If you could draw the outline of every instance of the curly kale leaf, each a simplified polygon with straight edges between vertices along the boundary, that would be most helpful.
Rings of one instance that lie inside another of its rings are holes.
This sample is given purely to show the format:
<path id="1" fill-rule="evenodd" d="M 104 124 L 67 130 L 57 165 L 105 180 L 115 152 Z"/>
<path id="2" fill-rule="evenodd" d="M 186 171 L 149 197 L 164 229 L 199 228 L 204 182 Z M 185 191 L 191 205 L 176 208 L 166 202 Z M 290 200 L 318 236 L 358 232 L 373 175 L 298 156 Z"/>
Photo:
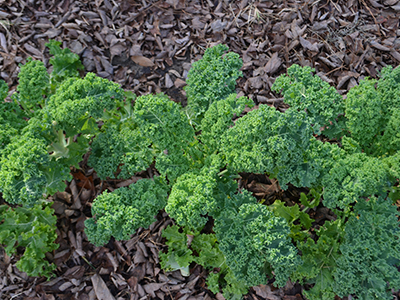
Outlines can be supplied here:
<path id="1" fill-rule="evenodd" d="M 11 137 L 18 135 L 18 133 L 19 131 L 8 124 L 3 124 L 0 120 L 0 151 L 6 147 L 10 142 L 11 141 Z"/>
<path id="2" fill-rule="evenodd" d="M 0 151 L 4 148 L 11 142 L 11 138 L 18 135 L 22 130 L 28 123 L 23 119 L 26 115 L 22 109 L 15 103 L 11 102 L 0 102 Z"/>
<path id="3" fill-rule="evenodd" d="M 358 142 L 353 139 L 352 138 L 347 136 L 343 136 L 341 141 L 342 147 L 342 148 L 345 152 L 345 153 L 349 154 L 362 153 L 362 149 Z"/>
<path id="4" fill-rule="evenodd" d="M 342 97 L 334 88 L 317 76 L 311 75 L 315 70 L 307 66 L 302 68 L 298 65 L 293 65 L 286 70 L 288 74 L 279 76 L 270 89 L 278 92 L 281 91 L 284 96 L 284 101 L 292 107 L 288 110 L 306 111 L 307 121 L 312 127 L 315 134 L 321 134 L 321 129 L 324 128 L 323 133 L 332 138 L 342 134 L 342 124 L 338 124 L 337 120 L 344 112 L 344 105 Z"/>
<path id="5" fill-rule="evenodd" d="M 240 280 L 236 278 L 232 270 L 225 263 L 219 268 L 219 272 L 215 273 L 216 272 L 210 272 L 206 280 L 207 288 L 211 291 L 216 294 L 222 290 L 223 295 L 225 299 L 238 300 L 243 299 L 243 295 L 248 294 L 249 287 L 245 284 L 244 280 Z"/>
<path id="6" fill-rule="evenodd" d="M 66 188 L 65 180 L 71 180 L 69 165 L 69 161 L 63 159 L 57 160 L 51 160 L 47 150 L 47 144 L 45 140 L 39 137 L 32 136 L 28 130 L 24 131 L 30 126 L 26 126 L 22 134 L 12 137 L 10 143 L 2 150 L 0 158 L 0 190 L 3 194 L 4 199 L 10 203 L 24 204 L 29 207 L 36 203 L 46 195 L 53 194 L 58 191 L 62 191 Z"/>
<path id="7" fill-rule="evenodd" d="M 70 78 L 64 81 L 58 89 L 55 94 L 50 97 L 46 109 L 53 121 L 58 123 L 58 128 L 66 131 L 67 136 L 72 136 L 78 133 L 84 132 L 93 133 L 97 127 L 96 121 L 100 120 L 104 116 L 104 112 L 115 109 L 118 101 L 122 101 L 124 97 L 123 91 L 117 83 L 110 82 L 109 80 L 101 78 L 92 73 L 88 73 L 83 79 Z"/>
<path id="8" fill-rule="evenodd" d="M 26 126 L 28 125 L 27 121 L 23 118 L 27 117 L 26 113 L 19 107 L 19 105 L 13 102 L 1 102 L 0 100 L 0 124 L 4 125 L 7 124 L 11 127 L 16 128 L 14 129 L 20 130 Z"/>
<path id="9" fill-rule="evenodd" d="M 267 283 L 267 278 L 266 274 L 274 271 L 277 286 L 284 286 L 290 275 L 301 261 L 294 246 L 292 245 L 289 236 L 290 230 L 284 218 L 276 217 L 266 207 L 260 204 L 243 204 L 236 214 L 229 213 L 218 218 L 215 222 L 215 230 L 219 243 L 219 247 L 226 257 L 226 262 L 238 280 L 243 280 L 248 287 Z"/>
<path id="10" fill-rule="evenodd" d="M 44 172 L 39 168 L 49 162 L 49 157 L 46 149 L 46 145 L 44 141 L 39 139 L 33 138 L 27 135 L 13 137 L 10 143 L 2 151 L 0 159 L 0 190 L 3 194 L 3 196 L 7 202 L 31 205 L 35 203 L 43 197 L 44 187 L 46 184 L 46 178 Z"/>
<path id="11" fill-rule="evenodd" d="M 186 173 L 178 178 L 176 182 L 173 186 L 170 195 L 168 199 L 168 203 L 165 209 L 168 214 L 181 226 L 185 226 L 195 230 L 200 230 L 206 223 L 208 219 L 207 213 L 218 209 L 215 194 L 217 183 L 214 176 L 206 175 L 195 173 Z"/>
<path id="12" fill-rule="evenodd" d="M 217 238 L 215 234 L 199 234 L 194 236 L 191 245 L 194 251 L 199 255 L 195 257 L 194 261 L 209 270 L 220 270 L 217 272 L 211 271 L 207 278 L 207 286 L 212 292 L 216 294 L 222 290 L 223 294 L 226 299 L 242 299 L 242 295 L 248 293 L 248 288 L 243 280 L 238 280 L 226 263 L 225 256 L 219 248 Z"/>
<path id="13" fill-rule="evenodd" d="M 104 193 L 97 197 L 94 202 L 92 208 L 92 218 L 85 221 L 85 232 L 89 240 L 94 244 L 99 246 L 108 243 L 112 235 L 117 240 L 128 240 L 133 233 L 140 227 L 147 227 L 154 222 L 154 217 L 159 211 L 165 207 L 169 189 L 164 180 L 160 176 L 153 179 L 142 179 L 133 184 L 128 187 L 119 188 L 111 193 Z"/>
<path id="14" fill-rule="evenodd" d="M 57 218 L 53 215 L 54 210 L 50 208 L 52 203 L 42 201 L 30 208 L 18 207 L 12 209 L 5 205 L 0 206 L 0 244 L 4 244 L 7 255 L 15 254 L 18 247 L 25 247 L 24 256 L 15 264 L 21 271 L 25 272 L 30 276 L 45 276 L 50 277 L 56 266 L 51 264 L 45 260 L 45 253 L 53 251 L 59 247 L 55 242 L 57 235 L 55 230 Z"/>
<path id="15" fill-rule="evenodd" d="M 219 218 L 222 212 L 229 212 L 236 209 L 244 203 L 256 203 L 255 198 L 248 198 L 246 192 L 242 195 L 237 193 L 237 183 L 228 176 L 221 178 L 217 176 L 218 169 L 204 168 L 199 172 L 189 172 L 178 178 L 171 191 L 166 208 L 166 212 L 181 226 L 184 226 L 194 230 L 199 230 L 207 223 L 209 215 L 215 219 Z"/>
<path id="16" fill-rule="evenodd" d="M 44 45 L 49 48 L 49 52 L 54 56 L 50 59 L 50 63 L 53 67 L 51 75 L 51 80 L 52 88 L 55 89 L 65 80 L 70 78 L 79 77 L 79 70 L 85 69 L 80 60 L 79 56 L 71 51 L 70 49 L 66 48 L 63 49 L 60 47 L 62 43 L 55 40 L 51 40 Z"/>
<path id="17" fill-rule="evenodd" d="M 381 160 L 383 165 L 385 165 L 388 169 L 388 171 L 391 177 L 396 178 L 400 178 L 400 151 L 397 151 L 397 152 L 390 156 L 386 157 Z"/>
<path id="18" fill-rule="evenodd" d="M 331 209 L 336 208 L 345 209 L 350 204 L 355 202 L 361 197 L 365 197 L 372 194 L 384 194 L 394 182 L 389 169 L 380 159 L 368 156 L 364 153 L 354 153 L 356 154 L 347 155 L 342 158 L 335 161 L 328 173 L 322 179 L 322 183 L 325 189 L 324 194 L 324 198 L 323 205 Z"/>
<path id="19" fill-rule="evenodd" d="M 18 104 L 14 102 L 5 102 L 4 100 L 8 94 L 8 87 L 4 80 L 0 80 L 0 151 L 4 148 L 11 142 L 11 138 L 19 134 L 24 127 L 28 124 L 24 118 L 27 117 L 26 113 L 22 110 Z"/>
<path id="20" fill-rule="evenodd" d="M 304 292 L 304 295 L 311 300 L 329 300 L 334 298 L 335 294 L 333 287 L 335 281 L 332 273 L 336 270 L 337 261 L 340 256 L 340 250 L 339 252 L 340 243 L 344 235 L 343 223 L 340 219 L 332 222 L 326 221 L 322 227 L 318 230 L 316 232 L 319 237 L 316 243 L 311 237 L 304 243 L 300 241 L 297 244 L 298 248 L 302 254 L 301 258 L 303 262 L 298 267 L 291 277 L 292 280 L 314 284 L 313 288 Z"/>
<path id="21" fill-rule="evenodd" d="M 187 94 L 189 113 L 193 115 L 193 121 L 197 124 L 199 124 L 205 112 L 212 103 L 224 99 L 234 92 L 236 83 L 236 79 L 243 75 L 240 69 L 243 63 L 238 54 L 229 52 L 225 55 L 229 48 L 225 45 L 219 44 L 206 50 L 202 59 L 194 63 L 188 74 L 187 85 L 184 89 Z"/>
<path id="22" fill-rule="evenodd" d="M 375 80 L 367 78 L 361 81 L 359 85 L 351 89 L 347 95 L 347 99 L 345 100 L 346 108 L 347 125 L 353 139 L 358 142 L 365 153 L 375 156 L 390 155 L 397 151 L 400 147 L 399 137 L 397 131 L 399 124 L 400 106 L 397 100 L 400 96 L 400 68 L 393 69 L 389 66 L 382 69 L 381 79 Z"/>
<path id="23" fill-rule="evenodd" d="M 29 58 L 28 57 L 27 63 L 21 67 L 20 71 L 18 75 L 19 80 L 19 84 L 17 88 L 18 94 L 16 97 L 18 101 L 28 114 L 31 110 L 35 110 L 40 108 L 44 106 L 45 98 L 43 97 L 47 94 L 50 87 L 50 80 L 49 75 L 45 66 L 43 62 Z"/>
<path id="24" fill-rule="evenodd" d="M 168 99 L 165 95 L 160 94 L 156 96 L 149 95 L 138 97 L 135 103 L 134 120 L 137 124 L 139 130 L 138 134 L 148 138 L 152 143 L 152 147 L 156 160 L 156 168 L 163 176 L 167 176 L 170 182 L 175 181 L 178 177 L 196 166 L 201 166 L 203 155 L 198 149 L 194 130 L 180 108 L 178 104 Z"/>
<path id="25" fill-rule="evenodd" d="M 7 83 L 3 80 L 0 80 L 0 103 L 4 102 L 5 98 L 7 97 L 9 90 Z"/>
<path id="26" fill-rule="evenodd" d="M 112 178 L 129 178 L 139 171 L 145 170 L 153 162 L 153 153 L 149 147 L 151 143 L 150 140 L 145 137 L 136 129 L 125 126 L 120 130 L 114 127 L 109 127 L 103 132 L 96 136 L 91 145 L 91 154 L 87 164 L 94 168 L 97 174 L 101 179 Z M 116 177 L 117 169 L 119 172 Z"/>
<path id="27" fill-rule="evenodd" d="M 217 102 L 213 102 L 205 113 L 204 118 L 202 119 L 200 128 L 201 132 L 200 139 L 203 144 L 207 153 L 214 153 L 219 150 L 221 141 L 220 138 L 224 132 L 234 125 L 232 119 L 235 115 L 238 116 L 242 113 L 246 106 L 251 107 L 253 106 L 253 101 L 245 97 L 240 97 L 238 98 L 236 94 L 231 94 L 226 98 Z"/>
<path id="28" fill-rule="evenodd" d="M 384 105 L 381 100 L 378 92 L 375 88 L 377 80 L 364 79 L 366 80 L 361 81 L 359 85 L 352 88 L 348 93 L 345 101 L 347 124 L 348 129 L 351 133 L 351 137 L 358 142 L 362 149 L 369 153 L 371 152 L 371 146 L 373 143 L 376 135 L 383 129 L 382 125 L 384 122 Z"/>
<path id="29" fill-rule="evenodd" d="M 341 255 L 336 259 L 337 267 L 333 274 L 335 281 L 334 289 L 337 295 L 343 297 L 352 294 L 361 299 L 393 299 L 391 289 L 400 290 L 400 275 L 398 269 L 400 262 L 400 231 L 398 218 L 399 214 L 395 206 L 391 204 L 391 201 L 380 198 L 371 197 L 368 201 L 360 199 L 354 207 L 354 215 L 350 217 L 349 221 L 346 223 L 344 241 L 340 246 Z"/>
<path id="30" fill-rule="evenodd" d="M 244 282 L 236 279 L 231 270 L 226 264 L 224 255 L 219 248 L 216 236 L 213 234 L 201 234 L 198 232 L 189 231 L 187 227 L 180 228 L 178 225 L 170 226 L 163 230 L 162 236 L 166 239 L 166 244 L 168 247 L 168 252 L 159 254 L 161 267 L 165 270 L 170 271 L 179 270 L 183 276 L 189 276 L 189 267 L 192 262 L 199 264 L 210 270 L 220 270 L 217 272 L 211 271 L 207 278 L 207 287 L 214 293 L 219 293 L 222 288 L 225 299 L 240 299 L 243 294 L 247 293 L 248 289 Z"/>
<path id="31" fill-rule="evenodd" d="M 271 107 L 264 105 L 237 120 L 235 126 L 229 129 L 223 136 L 221 142 L 221 151 L 226 157 L 228 166 L 234 170 L 242 172 L 267 173 L 278 179 L 281 186 L 284 190 L 289 182 L 298 187 L 306 187 L 310 186 L 316 182 L 322 171 L 322 161 L 319 157 L 320 153 L 318 149 L 325 146 L 318 145 L 312 134 L 312 129 L 303 121 L 306 117 L 304 112 L 289 111 L 282 113 Z"/>
<path id="32" fill-rule="evenodd" d="M 391 108 L 391 114 L 386 124 L 385 130 L 383 135 L 378 136 L 378 140 L 373 147 L 376 148 L 379 154 L 384 155 L 382 156 L 392 155 L 396 152 L 400 150 L 400 133 L 398 129 L 400 128 L 400 108 Z"/>

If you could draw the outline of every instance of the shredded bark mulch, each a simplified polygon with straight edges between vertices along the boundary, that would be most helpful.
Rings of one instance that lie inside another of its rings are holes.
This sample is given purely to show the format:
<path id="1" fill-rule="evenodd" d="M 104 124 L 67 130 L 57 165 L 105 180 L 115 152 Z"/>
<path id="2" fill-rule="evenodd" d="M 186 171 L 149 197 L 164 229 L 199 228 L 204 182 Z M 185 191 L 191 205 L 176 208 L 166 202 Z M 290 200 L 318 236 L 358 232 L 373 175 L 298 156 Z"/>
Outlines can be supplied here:
<path id="1" fill-rule="evenodd" d="M 243 76 L 238 82 L 238 92 L 254 100 L 255 104 L 282 105 L 282 97 L 271 92 L 270 88 L 275 79 L 294 63 L 315 68 L 318 75 L 334 86 L 344 95 L 364 77 L 377 77 L 381 68 L 387 65 L 397 66 L 400 61 L 400 0 L 299 1 L 269 1 L 169 0 L 165 1 L 103 0 L 82 1 L 28 0 L 0 0 L 0 77 L 8 83 L 12 93 L 17 89 L 19 65 L 31 56 L 48 64 L 49 54 L 44 44 L 50 39 L 57 39 L 80 56 L 86 70 L 121 84 L 123 88 L 142 94 L 164 92 L 173 100 L 185 104 L 186 98 L 183 88 L 191 63 L 200 59 L 206 48 L 219 43 L 227 44 L 230 50 L 240 54 L 244 62 Z M 162 229 L 174 222 L 162 211 L 149 229 L 139 229 L 129 241 L 111 241 L 103 247 L 96 247 L 89 243 L 84 233 L 84 220 L 89 217 L 92 200 L 101 192 L 128 185 L 138 179 L 133 177 L 127 181 L 100 181 L 94 172 L 85 165 L 84 160 L 80 171 L 73 171 L 74 178 L 66 190 L 51 197 L 58 218 L 57 241 L 61 246 L 47 258 L 58 266 L 54 278 L 47 282 L 45 278 L 29 278 L 15 267 L 18 257 L 8 257 L 0 247 L 0 299 L 77 299 L 81 300 L 92 299 L 178 299 L 183 300 L 206 299 L 224 299 L 221 294 L 215 295 L 208 290 L 205 281 L 207 273 L 201 266 L 192 265 L 190 277 L 183 277 L 179 271 L 167 273 L 160 269 L 158 252 L 166 249 L 161 233 Z M 298 196 L 298 190 L 293 189 L 283 192 L 274 180 L 249 174 L 243 174 L 243 184 L 257 196 L 268 200 L 281 199 L 288 201 Z M 258 286 L 251 289 L 244 299 L 298 300 L 303 299 L 301 292 L 304 286 L 290 283 L 278 290 L 271 285 Z M 329 212 L 321 211 L 318 217 L 321 221 L 330 218 Z M 151 169 L 137 176 L 152 177 Z M 393 295 L 399 300 L 399 292 Z"/>

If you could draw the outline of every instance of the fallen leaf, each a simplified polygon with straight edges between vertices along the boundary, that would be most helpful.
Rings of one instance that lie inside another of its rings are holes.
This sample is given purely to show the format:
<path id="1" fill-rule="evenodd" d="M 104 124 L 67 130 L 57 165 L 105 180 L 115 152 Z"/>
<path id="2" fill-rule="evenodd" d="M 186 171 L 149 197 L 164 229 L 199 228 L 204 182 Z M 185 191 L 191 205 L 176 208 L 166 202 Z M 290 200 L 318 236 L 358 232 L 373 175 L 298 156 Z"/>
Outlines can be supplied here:
<path id="1" fill-rule="evenodd" d="M 126 50 L 126 46 L 122 45 L 124 44 L 118 43 L 110 47 L 110 54 L 113 56 L 118 56 Z"/>
<path id="2" fill-rule="evenodd" d="M 281 300 L 281 298 L 274 294 L 274 293 L 269 285 L 260 285 L 253 287 L 253 288 L 256 294 L 257 295 L 266 299 L 273 300 Z"/>
<path id="3" fill-rule="evenodd" d="M 177 78 L 174 83 L 174 84 L 176 88 L 180 88 L 186 86 L 186 82 L 183 80 L 179 78 Z"/>
<path id="4" fill-rule="evenodd" d="M 150 283 L 148 284 L 143 286 L 144 290 L 148 293 L 153 297 L 155 298 L 156 296 L 154 292 L 159 290 L 161 287 L 165 285 L 165 283 Z"/>
<path id="5" fill-rule="evenodd" d="M 265 72 L 270 74 L 271 75 L 275 73 L 279 68 L 280 67 L 282 62 L 280 58 L 278 56 L 278 52 L 275 52 L 271 57 L 264 68 L 264 70 Z"/>
<path id="6" fill-rule="evenodd" d="M 138 55 L 135 55 L 131 56 L 132 61 L 133 61 L 137 64 L 144 67 L 153 67 L 154 65 L 154 64 L 150 59 L 143 56 Z"/>
<path id="7" fill-rule="evenodd" d="M 264 84 L 261 77 L 259 76 L 255 77 L 252 77 L 248 79 L 248 83 L 249 82 L 251 87 L 254 89 L 259 89 L 263 87 L 264 85 Z"/>
<path id="8" fill-rule="evenodd" d="M 305 39 L 300 36 L 299 39 L 302 46 L 307 49 L 314 52 L 318 52 L 319 50 L 317 44 L 317 43 L 312 44 L 311 42 Z"/>
<path id="9" fill-rule="evenodd" d="M 227 25 L 227 23 L 226 21 L 222 22 L 220 19 L 216 19 L 218 20 L 213 21 L 210 26 L 214 34 L 215 33 L 220 32 L 224 30 L 224 29 Z"/>

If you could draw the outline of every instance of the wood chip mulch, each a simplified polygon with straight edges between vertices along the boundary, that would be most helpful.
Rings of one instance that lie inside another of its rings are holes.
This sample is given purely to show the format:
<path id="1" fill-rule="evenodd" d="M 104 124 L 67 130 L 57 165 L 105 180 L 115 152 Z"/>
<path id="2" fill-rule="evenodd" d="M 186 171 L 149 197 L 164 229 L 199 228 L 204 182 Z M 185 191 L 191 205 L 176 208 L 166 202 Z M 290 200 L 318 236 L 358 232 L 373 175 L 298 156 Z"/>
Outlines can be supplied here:
<path id="1" fill-rule="evenodd" d="M 50 39 L 57 39 L 80 56 L 86 70 L 119 83 L 126 89 L 142 94 L 165 92 L 172 99 L 185 104 L 186 98 L 182 89 L 192 62 L 197 61 L 208 47 L 218 43 L 225 43 L 244 60 L 243 77 L 238 82 L 238 91 L 254 100 L 256 104 L 280 105 L 283 99 L 269 90 L 275 79 L 294 63 L 315 68 L 317 74 L 344 94 L 366 76 L 376 78 L 382 67 L 388 65 L 397 66 L 400 61 L 400 0 L 301 1 L 287 0 L 262 1 L 176 0 L 159 1 L 109 0 L 76 1 L 70 0 L 0 0 L 0 77 L 8 83 L 13 93 L 16 89 L 19 66 L 30 56 L 48 63 L 49 54 L 44 44 Z M 129 241 L 111 241 L 103 247 L 95 247 L 87 241 L 84 231 L 84 220 L 90 216 L 90 207 L 94 197 L 106 189 L 111 190 L 131 183 L 136 180 L 101 182 L 93 171 L 84 167 L 76 172 L 66 191 L 58 193 L 52 197 L 58 221 L 58 249 L 47 257 L 57 265 L 54 278 L 47 282 L 44 278 L 29 278 L 15 267 L 18 257 L 8 257 L 0 247 L 0 299 L 52 300 L 57 299 L 101 300 L 116 299 L 178 299 L 183 300 L 206 299 L 224 299 L 221 294 L 215 295 L 208 290 L 205 281 L 207 273 L 201 266 L 193 265 L 190 277 L 182 277 L 179 271 L 167 273 L 160 269 L 158 251 L 166 249 L 161 236 L 162 229 L 174 222 L 162 211 L 149 229 L 139 229 Z M 270 285 L 253 287 L 243 299 L 301 300 L 303 286 L 288 283 L 283 289 L 277 289 Z M 277 187 L 276 182 L 250 176 L 245 180 L 249 189 L 263 198 L 291 198 Z M 152 175 L 142 173 L 137 176 L 148 177 Z M 399 300 L 399 292 L 393 295 Z"/>

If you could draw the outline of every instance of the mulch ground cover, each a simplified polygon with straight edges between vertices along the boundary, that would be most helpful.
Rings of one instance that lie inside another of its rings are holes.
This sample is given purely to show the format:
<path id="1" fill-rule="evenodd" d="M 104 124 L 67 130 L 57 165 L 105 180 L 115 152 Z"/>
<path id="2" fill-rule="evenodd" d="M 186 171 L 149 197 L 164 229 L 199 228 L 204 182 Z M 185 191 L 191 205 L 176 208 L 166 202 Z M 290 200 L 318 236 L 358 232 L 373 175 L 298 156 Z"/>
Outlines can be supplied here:
<path id="1" fill-rule="evenodd" d="M 316 73 L 339 90 L 344 95 L 365 76 L 376 78 L 382 68 L 387 65 L 397 66 L 400 61 L 400 0 L 354 0 L 268 1 L 170 0 L 164 1 L 102 0 L 84 1 L 62 0 L 0 0 L 0 77 L 8 83 L 13 93 L 17 88 L 19 65 L 31 56 L 48 64 L 49 54 L 44 44 L 50 39 L 57 39 L 81 57 L 85 70 L 119 83 L 123 88 L 134 91 L 137 95 L 164 92 L 173 100 L 185 104 L 186 98 L 183 89 L 191 63 L 198 60 L 207 48 L 218 43 L 226 44 L 243 58 L 243 76 L 238 82 L 238 91 L 252 99 L 256 105 L 265 104 L 284 107 L 281 98 L 270 90 L 272 82 L 292 64 L 308 65 L 316 69 Z M 58 266 L 54 276 L 49 282 L 44 278 L 31 278 L 14 267 L 18 257 L 8 257 L 0 247 L 0 299 L 78 299 L 82 300 L 91 299 L 178 299 L 183 300 L 206 299 L 224 299 L 221 294 L 215 295 L 208 290 L 205 281 L 207 273 L 201 266 L 192 265 L 190 277 L 182 277 L 179 271 L 167 273 L 160 269 L 158 253 L 166 248 L 160 232 L 174 221 L 161 211 L 149 229 L 139 229 L 129 241 L 111 241 L 103 247 L 96 247 L 88 242 L 84 232 L 84 220 L 89 217 L 92 200 L 103 191 L 129 185 L 140 177 L 151 177 L 151 169 L 125 181 L 119 180 L 101 181 L 87 165 L 85 155 L 80 170 L 72 170 L 73 178 L 66 190 L 51 197 L 57 217 L 58 249 L 47 257 Z M 282 192 L 277 183 L 264 175 L 242 174 L 241 184 L 260 198 L 270 201 L 280 199 L 289 202 L 299 196 L 299 190 L 294 188 Z M 244 299 L 303 300 L 302 291 L 306 286 L 288 283 L 284 288 L 277 289 L 270 285 L 259 286 L 251 289 Z M 317 211 L 314 217 L 320 222 L 332 217 L 328 211 Z M 396 291 L 393 296 L 399 299 L 400 294 Z"/>

